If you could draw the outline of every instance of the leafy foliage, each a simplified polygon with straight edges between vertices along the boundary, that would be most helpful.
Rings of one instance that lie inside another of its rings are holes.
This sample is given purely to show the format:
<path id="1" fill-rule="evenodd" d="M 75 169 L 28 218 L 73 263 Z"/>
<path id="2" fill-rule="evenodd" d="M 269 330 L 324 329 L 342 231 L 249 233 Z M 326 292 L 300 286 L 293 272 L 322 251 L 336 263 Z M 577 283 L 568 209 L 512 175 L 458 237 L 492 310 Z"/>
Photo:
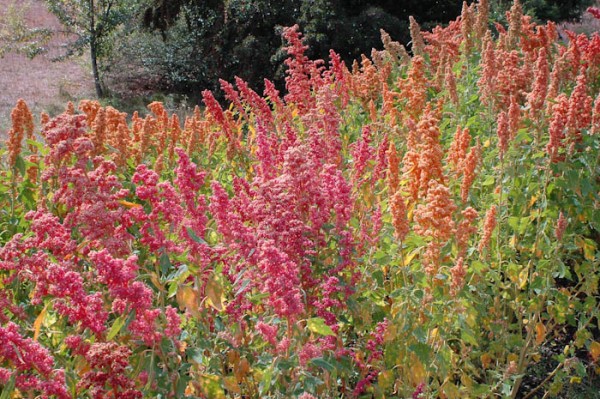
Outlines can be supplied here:
<path id="1" fill-rule="evenodd" d="M 25 20 L 25 14 L 29 7 L 27 4 L 21 4 L 17 7 L 14 3 L 10 3 L 0 15 L 0 58 L 9 52 L 23 53 L 31 58 L 45 51 L 45 46 L 51 37 L 51 33 L 48 29 L 38 28 L 30 28 Z"/>
<path id="2" fill-rule="evenodd" d="M 107 57 L 110 53 L 112 35 L 117 28 L 133 16 L 136 3 L 122 0 L 92 0 L 88 1 L 70 0 L 46 0 L 49 9 L 59 20 L 65 28 L 67 34 L 71 34 L 75 39 L 66 45 L 64 57 L 72 56 L 74 54 L 80 54 L 89 49 L 97 96 L 104 97 L 104 89 L 102 84 L 100 63 L 103 58 Z"/>
<path id="3" fill-rule="evenodd" d="M 372 48 L 380 46 L 379 31 L 382 28 L 405 43 L 409 40 L 406 18 L 412 14 L 425 21 L 445 22 L 456 16 L 460 10 L 460 5 L 452 1 L 441 2 L 437 1 L 403 2 L 400 8 L 397 2 L 377 2 L 330 0 L 303 1 L 297 0 L 274 1 L 270 0 L 251 1 L 241 0 L 225 1 L 158 1 L 146 11 L 144 18 L 146 26 L 160 30 L 165 41 L 165 53 L 153 60 L 160 70 L 166 71 L 166 79 L 173 84 L 172 89 L 191 93 L 208 88 L 214 90 L 218 89 L 218 79 L 233 80 L 235 76 L 241 77 L 253 87 L 262 87 L 264 78 L 269 78 L 282 87 L 284 72 L 282 62 L 285 57 L 280 39 L 281 27 L 299 23 L 305 35 L 309 48 L 308 55 L 315 59 L 327 59 L 330 48 L 335 50 L 349 64 L 363 53 L 369 54 Z"/>

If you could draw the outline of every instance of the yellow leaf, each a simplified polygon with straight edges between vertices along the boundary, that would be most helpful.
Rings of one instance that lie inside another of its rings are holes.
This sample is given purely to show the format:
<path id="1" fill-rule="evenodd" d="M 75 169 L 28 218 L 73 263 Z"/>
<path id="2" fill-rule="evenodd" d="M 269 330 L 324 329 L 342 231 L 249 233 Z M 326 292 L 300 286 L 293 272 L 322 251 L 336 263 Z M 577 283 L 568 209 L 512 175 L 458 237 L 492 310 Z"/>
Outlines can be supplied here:
<path id="1" fill-rule="evenodd" d="M 373 205 L 373 199 L 372 191 L 366 188 L 363 190 L 362 197 L 363 203 L 365 204 L 367 208 L 371 208 Z"/>
<path id="2" fill-rule="evenodd" d="M 142 207 L 140 206 L 142 205 L 135 203 L 124 200 L 119 200 L 118 202 L 122 205 L 128 208 Z"/>
<path id="3" fill-rule="evenodd" d="M 386 390 L 392 387 L 395 381 L 394 374 L 391 370 L 388 370 L 384 371 L 378 375 L 378 385 L 384 390 Z"/>
<path id="4" fill-rule="evenodd" d="M 600 343 L 596 341 L 593 341 L 590 345 L 590 346 L 589 350 L 593 360 L 594 360 L 595 363 L 600 357 Z"/>
<path id="5" fill-rule="evenodd" d="M 196 291 L 192 287 L 184 285 L 180 285 L 177 290 L 176 299 L 179 305 L 187 309 L 193 314 L 198 314 L 198 296 Z"/>
<path id="6" fill-rule="evenodd" d="M 217 311 L 222 311 L 224 306 L 223 287 L 214 274 L 208 278 L 205 289 L 205 296 L 206 294 L 208 304 L 215 308 Z"/>
<path id="7" fill-rule="evenodd" d="M 492 358 L 489 353 L 485 353 L 481 355 L 480 358 L 482 365 L 483 368 L 486 369 L 488 368 L 492 360 Z"/>
<path id="8" fill-rule="evenodd" d="M 234 365 L 234 374 L 238 383 L 241 383 L 246 376 L 249 373 L 250 369 L 250 365 L 249 361 L 245 358 L 242 358 L 238 363 Z"/>
<path id="9" fill-rule="evenodd" d="M 519 273 L 518 279 L 519 287 L 520 289 L 524 289 L 527 284 L 528 281 L 529 269 L 530 268 L 526 267 Z"/>
<path id="10" fill-rule="evenodd" d="M 194 386 L 192 382 L 190 382 L 186 387 L 184 394 L 187 396 L 191 396 L 195 394 L 196 392 L 194 388 Z"/>
<path id="11" fill-rule="evenodd" d="M 393 341 L 397 338 L 398 334 L 397 332 L 397 328 L 394 324 L 390 323 L 385 330 L 384 337 L 383 336 L 384 342 L 388 343 Z"/>
<path id="12" fill-rule="evenodd" d="M 528 205 L 529 209 L 536 201 L 538 197 L 534 195 L 530 200 Z"/>
<path id="13" fill-rule="evenodd" d="M 407 255 L 404 259 L 404 266 L 408 266 L 410 263 L 415 257 L 419 252 L 420 250 L 421 249 L 417 248 Z"/>
<path id="14" fill-rule="evenodd" d="M 165 289 L 158 276 L 156 273 L 152 272 L 151 274 L 150 272 L 150 279 L 157 289 L 158 288 L 161 292 L 165 292 Z"/>
<path id="15" fill-rule="evenodd" d="M 412 385 L 416 386 L 425 380 L 426 376 L 426 371 L 423 365 L 415 354 L 411 352 L 411 360 L 409 370 L 409 374 Z"/>
<path id="16" fill-rule="evenodd" d="M 34 332 L 34 341 L 37 341 L 39 336 L 41 327 L 47 313 L 47 304 L 40 313 L 34 322 L 33 326 Z"/>
<path id="17" fill-rule="evenodd" d="M 241 394 L 241 389 L 234 376 L 227 376 L 229 377 L 224 377 L 223 382 L 224 388 L 228 391 L 234 394 Z"/>
<path id="18" fill-rule="evenodd" d="M 413 215 L 415 208 L 415 207 L 414 203 L 410 203 L 407 210 L 407 218 L 409 221 L 413 220 Z"/>
<path id="19" fill-rule="evenodd" d="M 469 376 L 468 374 L 464 373 L 461 376 L 461 381 L 464 386 L 469 389 L 473 387 L 474 382 Z"/>
<path id="20" fill-rule="evenodd" d="M 226 398 L 222 387 L 221 386 L 220 378 L 218 376 L 206 374 L 201 376 L 199 382 L 201 391 L 207 398 L 212 399 L 224 399 Z"/>
<path id="21" fill-rule="evenodd" d="M 540 322 L 538 322 L 535 327 L 536 335 L 536 336 L 535 340 L 537 345 L 541 345 L 544 341 L 546 336 L 546 328 L 544 324 Z"/>
<path id="22" fill-rule="evenodd" d="M 253 143 L 256 137 L 256 130 L 253 125 L 248 125 L 248 129 L 250 132 L 250 141 Z"/>
<path id="23" fill-rule="evenodd" d="M 575 238 L 575 243 L 583 252 L 585 259 L 589 261 L 594 261 L 595 259 L 596 244 L 593 240 L 581 237 L 580 235 Z"/>
<path id="24" fill-rule="evenodd" d="M 457 399 L 462 398 L 462 397 L 457 386 L 455 385 L 447 379 L 446 380 L 442 386 L 441 389 L 448 399 Z"/>
<path id="25" fill-rule="evenodd" d="M 480 323 L 479 314 L 472 308 L 469 309 L 467 316 L 466 321 L 468 325 L 469 326 L 473 328 L 477 328 L 479 321 Z"/>

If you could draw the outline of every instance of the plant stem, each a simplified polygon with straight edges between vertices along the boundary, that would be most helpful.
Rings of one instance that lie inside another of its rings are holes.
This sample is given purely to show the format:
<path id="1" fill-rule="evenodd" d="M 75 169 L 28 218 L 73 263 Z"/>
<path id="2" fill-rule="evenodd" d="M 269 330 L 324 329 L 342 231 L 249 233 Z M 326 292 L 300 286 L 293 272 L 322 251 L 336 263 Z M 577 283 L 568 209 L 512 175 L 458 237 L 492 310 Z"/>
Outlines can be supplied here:
<path id="1" fill-rule="evenodd" d="M 562 367 L 564 367 L 564 362 L 562 362 L 537 386 L 532 390 L 525 395 L 522 399 L 527 399 L 531 397 L 538 391 L 548 382 L 553 378 Z"/>

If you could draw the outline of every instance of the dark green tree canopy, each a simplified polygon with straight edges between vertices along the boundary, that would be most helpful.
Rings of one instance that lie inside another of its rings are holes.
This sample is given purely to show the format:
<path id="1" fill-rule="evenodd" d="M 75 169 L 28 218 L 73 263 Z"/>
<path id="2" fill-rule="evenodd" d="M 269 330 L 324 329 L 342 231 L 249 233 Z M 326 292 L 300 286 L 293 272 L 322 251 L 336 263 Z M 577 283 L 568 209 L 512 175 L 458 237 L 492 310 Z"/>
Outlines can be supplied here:
<path id="1" fill-rule="evenodd" d="M 330 49 L 334 49 L 347 64 L 381 46 L 380 29 L 387 31 L 393 39 L 406 44 L 411 40 L 408 31 L 408 15 L 414 16 L 424 29 L 453 20 L 459 15 L 462 7 L 462 0 L 258 0 L 153 0 L 146 9 L 143 18 L 143 25 L 148 29 L 161 32 L 165 45 L 163 55 L 155 55 L 154 62 L 160 63 L 165 75 L 164 80 L 177 92 L 198 93 L 203 89 L 218 89 L 218 78 L 233 81 L 237 75 L 257 90 L 261 90 L 264 77 L 274 78 L 280 86 L 283 79 L 281 27 L 298 24 L 310 48 L 308 56 L 327 60 Z M 539 19 L 571 18 L 592 0 L 522 0 L 525 9 Z M 491 0 L 492 5 L 500 15 L 512 4 L 512 0 Z"/>
<path id="2" fill-rule="evenodd" d="M 356 0 L 156 0 L 146 9 L 143 18 L 144 27 L 161 32 L 166 44 L 166 53 L 162 62 L 166 63 L 167 78 L 175 90 L 193 93 L 205 88 L 215 89 L 219 78 L 231 81 L 238 76 L 249 82 L 251 86 L 260 91 L 264 77 L 273 77 L 281 83 L 283 76 L 281 42 L 280 34 L 282 27 L 298 23 L 310 48 L 309 57 L 327 59 L 330 48 L 334 49 L 349 64 L 363 53 L 369 54 L 372 48 L 381 46 L 380 37 L 380 28 L 384 29 L 395 39 L 408 42 L 408 15 L 414 15 L 420 21 L 448 22 L 460 13 L 461 3 L 449 0 L 394 1 L 390 0 L 370 1 Z"/>

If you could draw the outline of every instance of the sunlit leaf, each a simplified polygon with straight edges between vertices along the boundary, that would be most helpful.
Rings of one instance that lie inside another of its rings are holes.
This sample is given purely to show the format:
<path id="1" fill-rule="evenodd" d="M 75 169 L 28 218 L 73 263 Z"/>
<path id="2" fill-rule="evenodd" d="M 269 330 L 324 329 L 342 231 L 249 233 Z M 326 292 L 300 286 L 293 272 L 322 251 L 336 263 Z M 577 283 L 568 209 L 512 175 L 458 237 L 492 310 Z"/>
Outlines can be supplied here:
<path id="1" fill-rule="evenodd" d="M 261 380 L 259 384 L 260 394 L 264 395 L 268 392 L 271 387 L 272 379 L 274 370 L 273 366 L 272 366 L 268 368 L 263 372 Z"/>
<path id="2" fill-rule="evenodd" d="M 206 283 L 205 292 L 207 299 L 207 303 L 214 308 L 219 311 L 223 311 L 225 299 L 223 293 L 224 291 L 221 283 L 216 277 L 213 273 L 208 279 Z"/>
<path id="3" fill-rule="evenodd" d="M 196 291 L 192 287 L 185 285 L 178 285 L 176 297 L 177 302 L 180 306 L 185 308 L 193 314 L 197 314 L 198 310 L 198 296 Z"/>
<path id="4" fill-rule="evenodd" d="M 121 330 L 125 324 L 126 320 L 126 315 L 122 315 L 116 319 L 115 320 L 107 336 L 107 340 L 109 341 L 113 339 Z"/>
<path id="5" fill-rule="evenodd" d="M 588 238 L 576 237 L 575 243 L 579 248 L 583 250 L 584 258 L 589 261 L 595 261 L 595 254 L 597 246 L 595 242 Z"/>
<path id="6" fill-rule="evenodd" d="M 408 366 L 408 374 L 410 378 L 410 381 L 413 386 L 416 386 L 421 383 L 426 379 L 426 372 L 425 368 L 423 364 L 419 359 L 416 354 L 412 353 L 410 357 L 410 366 Z"/>
<path id="7" fill-rule="evenodd" d="M 118 203 L 126 207 L 127 208 L 132 208 L 141 207 L 142 205 L 124 200 L 119 200 Z"/>
<path id="8" fill-rule="evenodd" d="M 329 325 L 328 327 L 323 318 L 311 318 L 307 320 L 307 328 L 312 332 L 320 335 L 327 336 L 334 336 L 336 335 Z"/>
<path id="9" fill-rule="evenodd" d="M 223 389 L 221 386 L 221 382 L 219 377 L 215 375 L 210 375 L 206 374 L 200 376 L 199 381 L 199 385 L 202 392 L 208 399 L 225 399 L 226 397 Z"/>
<path id="10" fill-rule="evenodd" d="M 409 253 L 408 255 L 404 257 L 404 266 L 409 266 L 412 261 L 415 257 L 420 251 L 420 248 L 417 248 Z"/>
<path id="11" fill-rule="evenodd" d="M 598 359 L 600 359 L 600 343 L 596 341 L 594 341 L 590 344 L 589 351 L 591 356 L 595 363 Z"/>
<path id="12" fill-rule="evenodd" d="M 234 376 L 228 376 L 223 378 L 223 384 L 225 389 L 230 392 L 234 394 L 241 394 L 242 392 L 240 385 L 239 385 Z"/>
<path id="13" fill-rule="evenodd" d="M 519 272 L 518 279 L 518 285 L 521 290 L 525 288 L 528 282 L 529 274 L 529 269 L 530 268 L 526 267 Z"/>
<path id="14" fill-rule="evenodd" d="M 538 322 L 535 327 L 536 336 L 535 339 L 537 345 L 541 345 L 544 341 L 546 336 L 546 327 L 543 323 L 539 322 Z"/>
<path id="15" fill-rule="evenodd" d="M 492 358 L 489 353 L 486 352 L 480 356 L 480 360 L 482 364 L 482 367 L 485 369 L 489 368 L 490 364 L 491 364 Z"/>
<path id="16" fill-rule="evenodd" d="M 47 304 L 42 310 L 36 319 L 33 324 L 34 334 L 34 341 L 37 341 L 40 333 L 41 327 L 45 319 L 47 312 Z"/>

